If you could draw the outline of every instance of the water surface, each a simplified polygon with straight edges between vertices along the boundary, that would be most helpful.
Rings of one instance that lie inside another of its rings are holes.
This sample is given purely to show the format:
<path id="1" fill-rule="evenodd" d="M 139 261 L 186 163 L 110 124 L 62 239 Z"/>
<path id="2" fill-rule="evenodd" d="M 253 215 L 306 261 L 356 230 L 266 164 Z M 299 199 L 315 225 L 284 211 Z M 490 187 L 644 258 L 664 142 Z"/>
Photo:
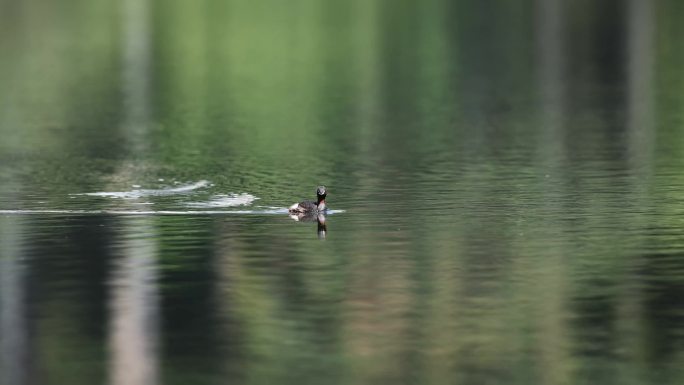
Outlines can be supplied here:
<path id="1" fill-rule="evenodd" d="M 68 1 L 0 1 L 0 266 L 0 376 L 2 384 L 398 384 L 684 384 L 684 72 L 684 11 L 677 1 L 521 1 L 265 1 Z M 325 238 L 317 221 L 293 221 L 284 209 L 299 199 L 312 199 L 319 183 L 329 189 Z"/>

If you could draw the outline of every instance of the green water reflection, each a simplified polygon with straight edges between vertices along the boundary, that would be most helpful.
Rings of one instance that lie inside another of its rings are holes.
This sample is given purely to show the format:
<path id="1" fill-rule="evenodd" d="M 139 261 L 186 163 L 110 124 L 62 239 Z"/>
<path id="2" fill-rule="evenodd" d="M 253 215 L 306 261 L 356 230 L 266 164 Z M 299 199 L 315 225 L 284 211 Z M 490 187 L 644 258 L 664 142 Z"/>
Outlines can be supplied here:
<path id="1" fill-rule="evenodd" d="M 684 382 L 684 126 L 684 8 L 676 1 L 382 1 L 86 1 L 0 1 L 0 384 L 30 384 L 406 383 L 427 384 L 679 384 Z M 327 217 L 327 238 L 319 241 L 316 223 L 297 223 L 278 211 L 301 198 L 311 198 L 318 184 L 329 186 L 329 207 L 345 211 Z M 97 210 L 186 212 L 182 215 L 111 215 Z M 156 192 L 135 199 L 81 194 L 128 192 L 140 189 Z M 244 214 L 196 214 L 192 211 L 249 211 Z M 190 191 L 167 193 L 178 186 L 200 186 Z M 234 197 L 250 197 L 245 205 L 234 204 Z"/>

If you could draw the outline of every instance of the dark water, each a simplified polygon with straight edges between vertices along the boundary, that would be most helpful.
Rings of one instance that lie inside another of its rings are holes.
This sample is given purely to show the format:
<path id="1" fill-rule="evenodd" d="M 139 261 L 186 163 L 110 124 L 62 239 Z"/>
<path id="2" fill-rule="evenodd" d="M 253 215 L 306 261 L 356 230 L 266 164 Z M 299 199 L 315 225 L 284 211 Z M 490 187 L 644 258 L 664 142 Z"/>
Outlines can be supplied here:
<path id="1" fill-rule="evenodd" d="M 0 1 L 0 384 L 330 384 L 684 384 L 684 38 L 684 8 L 680 1 L 287 1 Z M 316 222 L 294 222 L 283 210 L 299 198 L 312 198 L 319 183 L 329 187 L 328 205 L 338 212 L 327 216 L 325 235 Z"/>

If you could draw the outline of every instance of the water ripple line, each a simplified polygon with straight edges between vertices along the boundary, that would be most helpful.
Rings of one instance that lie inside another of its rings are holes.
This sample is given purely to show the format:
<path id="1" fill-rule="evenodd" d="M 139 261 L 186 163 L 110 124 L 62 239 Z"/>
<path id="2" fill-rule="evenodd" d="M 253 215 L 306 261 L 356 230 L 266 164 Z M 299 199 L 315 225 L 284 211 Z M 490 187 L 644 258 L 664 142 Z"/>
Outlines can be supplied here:
<path id="1" fill-rule="evenodd" d="M 288 208 L 270 208 L 259 210 L 155 210 L 138 211 L 126 210 L 64 210 L 56 209 L 34 210 L 0 210 L 0 215 L 49 215 L 53 214 L 76 215 L 141 215 L 145 216 L 160 215 L 275 215 L 288 214 Z M 336 214 L 345 212 L 345 210 L 327 210 L 326 215 Z"/>

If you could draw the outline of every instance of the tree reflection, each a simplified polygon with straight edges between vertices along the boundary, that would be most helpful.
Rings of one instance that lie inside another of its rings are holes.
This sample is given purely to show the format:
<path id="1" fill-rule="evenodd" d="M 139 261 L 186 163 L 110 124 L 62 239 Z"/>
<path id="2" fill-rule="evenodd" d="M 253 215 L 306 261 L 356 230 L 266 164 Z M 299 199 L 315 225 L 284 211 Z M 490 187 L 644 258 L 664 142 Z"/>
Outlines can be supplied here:
<path id="1" fill-rule="evenodd" d="M 158 383 L 158 366 L 159 302 L 157 284 L 157 261 L 156 236 L 154 228 L 154 222 L 147 218 L 124 218 L 122 239 L 114 244 L 125 254 L 118 259 L 113 269 L 110 285 L 110 355 L 110 376 L 112 385 L 153 385 Z"/>
<path id="2" fill-rule="evenodd" d="M 12 385 L 21 385 L 30 383 L 32 370 L 29 346 L 29 321 L 27 312 L 26 273 L 20 246 L 21 242 L 22 224 L 20 219 L 11 218 L 0 218 L 0 379 L 3 384 Z"/>

